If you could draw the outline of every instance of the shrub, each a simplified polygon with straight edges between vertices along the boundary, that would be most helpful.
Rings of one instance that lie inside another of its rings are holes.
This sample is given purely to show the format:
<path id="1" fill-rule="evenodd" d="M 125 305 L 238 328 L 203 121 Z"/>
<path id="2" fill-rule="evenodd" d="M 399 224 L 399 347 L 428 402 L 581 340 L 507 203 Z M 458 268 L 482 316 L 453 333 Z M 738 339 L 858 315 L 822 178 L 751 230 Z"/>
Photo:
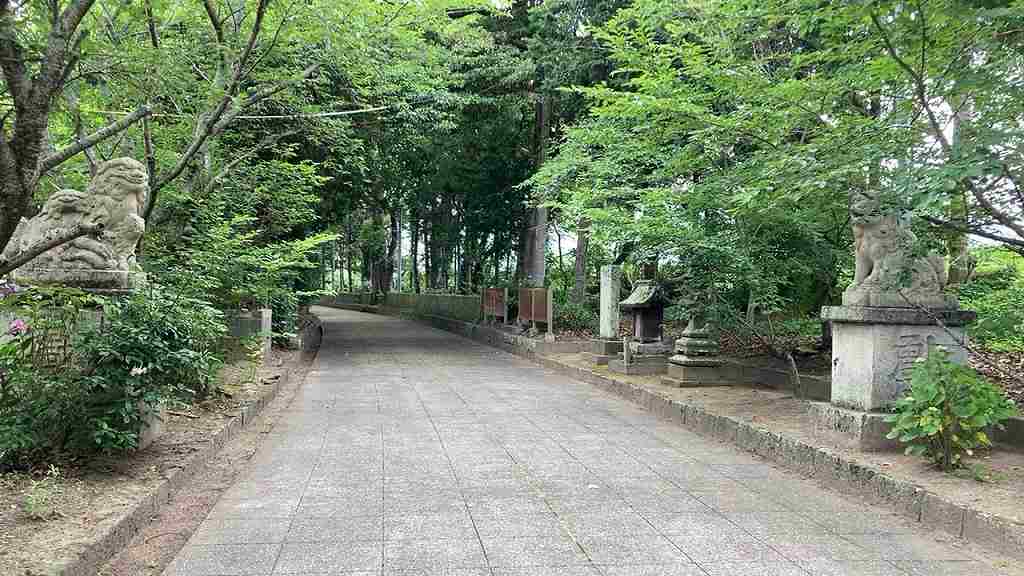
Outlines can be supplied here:
<path id="1" fill-rule="evenodd" d="M 906 395 L 896 402 L 894 413 L 885 419 L 894 425 L 887 437 L 908 445 L 905 453 L 926 457 L 943 470 L 950 471 L 960 466 L 964 455 L 972 456 L 975 449 L 991 447 L 991 442 L 985 430 L 991 427 L 1001 427 L 1001 422 L 1017 413 L 1014 403 L 1004 395 L 1001 389 L 985 380 L 969 367 L 949 361 L 946 350 L 939 348 L 930 351 L 927 357 L 918 361 L 911 373 L 911 383 Z"/>
<path id="2" fill-rule="evenodd" d="M 592 307 L 575 302 L 565 302 L 556 304 L 554 312 L 554 318 L 555 328 L 559 331 L 581 334 L 595 334 L 598 330 L 598 315 Z"/>
<path id="3" fill-rule="evenodd" d="M 967 282 L 958 286 L 958 295 L 964 307 L 978 312 L 978 320 L 967 328 L 971 338 L 983 347 L 996 352 L 1024 351 L 1024 258 L 1005 250 L 995 249 L 984 249 L 974 252 L 979 261 L 974 276 Z"/>
<path id="4" fill-rule="evenodd" d="M 961 294 L 967 293 L 967 297 L 962 299 L 964 307 L 978 312 L 978 320 L 968 328 L 970 336 L 981 346 L 997 352 L 1024 351 L 1024 284 L 1018 283 L 1003 289 L 991 291 L 974 290 L 976 286 L 967 285 Z"/>
<path id="5" fill-rule="evenodd" d="M 50 334 L 28 321 L 28 331 L 10 336 L 0 345 L 0 369 L 4 370 L 0 395 L 0 467 L 24 466 L 44 455 L 67 451 L 77 454 L 124 451 L 135 447 L 145 418 L 167 400 L 208 396 L 213 391 L 225 328 L 219 312 L 202 302 L 177 296 L 155 287 L 122 300 L 104 302 L 103 324 L 73 328 L 75 357 L 62 365 L 39 362 L 40 356 L 29 351 L 47 347 Z M 62 301 L 46 298 L 47 291 L 33 289 L 19 295 L 19 302 L 28 302 L 42 310 Z M 27 308 L 24 304 L 17 309 L 19 318 Z M 66 314 L 77 318 L 81 310 Z"/>
<path id="6" fill-rule="evenodd" d="M 87 437 L 76 435 L 75 440 L 80 444 L 84 441 L 103 451 L 121 451 L 135 447 L 145 417 L 167 399 L 191 400 L 208 396 L 214 389 L 216 373 L 221 363 L 221 342 L 226 332 L 221 313 L 202 301 L 175 295 L 155 287 L 107 306 L 103 328 L 84 331 L 79 339 L 84 370 L 81 382 L 89 394 L 85 416 Z"/>

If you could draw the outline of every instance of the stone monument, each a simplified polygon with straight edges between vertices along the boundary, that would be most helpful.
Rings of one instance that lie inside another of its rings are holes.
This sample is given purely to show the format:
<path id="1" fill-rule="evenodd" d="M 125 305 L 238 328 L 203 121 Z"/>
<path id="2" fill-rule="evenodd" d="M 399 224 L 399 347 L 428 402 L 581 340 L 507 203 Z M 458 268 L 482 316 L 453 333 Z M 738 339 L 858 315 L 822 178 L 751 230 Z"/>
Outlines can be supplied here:
<path id="1" fill-rule="evenodd" d="M 620 312 L 619 307 L 619 300 L 621 292 L 621 267 L 616 265 L 601 266 L 600 273 L 599 333 L 599 337 L 592 340 L 589 356 L 592 362 L 597 365 L 607 365 L 611 358 L 621 353 L 623 349 L 623 345 L 619 335 Z"/>
<path id="2" fill-rule="evenodd" d="M 832 367 L 831 404 L 816 405 L 815 410 L 828 427 L 851 434 L 861 449 L 886 449 L 895 447 L 894 441 L 884 439 L 887 428 L 882 415 L 903 394 L 909 382 L 908 377 L 916 359 L 927 354 L 930 347 L 944 346 L 954 362 L 966 361 L 964 326 L 974 319 L 975 313 L 960 310 L 957 298 L 945 293 L 946 275 L 943 257 L 916 253 L 917 241 L 906 220 L 897 211 L 884 208 L 877 195 L 859 192 L 851 198 L 851 213 L 855 243 L 855 279 L 843 295 L 843 306 L 823 307 L 822 318 L 832 323 Z"/>
<path id="3" fill-rule="evenodd" d="M 12 256 L 32 246 L 41 240 L 82 224 L 102 226 L 102 231 L 94 236 L 83 236 L 45 252 L 14 272 L 12 276 L 15 281 L 26 284 L 58 284 L 98 291 L 116 291 L 129 289 L 144 280 L 136 264 L 134 248 L 146 228 L 142 215 L 149 193 L 147 170 L 142 164 L 130 158 L 119 158 L 102 163 L 98 168 L 95 176 L 84 192 L 67 189 L 58 191 L 47 200 L 39 214 L 30 219 L 22 219 L 5 251 L 5 255 Z"/>
<path id="4" fill-rule="evenodd" d="M 669 358 L 667 369 L 668 375 L 661 381 L 667 385 L 682 387 L 714 386 L 727 384 L 720 369 L 724 361 L 719 357 L 719 344 L 707 323 L 700 324 L 695 314 L 690 320 L 687 327 L 675 344 L 675 354 Z"/>
<path id="5" fill-rule="evenodd" d="M 609 361 L 609 369 L 618 373 L 646 375 L 666 373 L 666 360 L 672 350 L 670 345 L 662 340 L 662 323 L 665 303 L 664 296 L 654 280 L 638 280 L 632 293 L 618 305 L 633 317 L 633 336 L 628 341 L 628 350 L 624 350 L 618 357 Z"/>

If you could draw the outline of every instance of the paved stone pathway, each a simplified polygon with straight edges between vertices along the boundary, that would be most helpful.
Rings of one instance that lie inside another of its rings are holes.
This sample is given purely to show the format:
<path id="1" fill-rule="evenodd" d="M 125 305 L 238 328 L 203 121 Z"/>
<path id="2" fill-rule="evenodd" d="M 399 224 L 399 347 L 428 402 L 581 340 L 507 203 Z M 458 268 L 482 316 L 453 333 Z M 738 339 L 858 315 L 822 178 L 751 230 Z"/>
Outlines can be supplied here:
<path id="1" fill-rule="evenodd" d="M 941 542 L 892 516 L 848 501 L 728 446 L 687 432 L 595 387 L 561 376 L 506 353 L 407 320 L 320 308 L 328 332 L 316 367 L 286 416 L 269 434 L 244 478 L 228 490 L 168 569 L 164 576 L 319 574 L 438 576 L 637 576 L 942 575 L 984 576 L 998 572 L 963 548 Z"/>

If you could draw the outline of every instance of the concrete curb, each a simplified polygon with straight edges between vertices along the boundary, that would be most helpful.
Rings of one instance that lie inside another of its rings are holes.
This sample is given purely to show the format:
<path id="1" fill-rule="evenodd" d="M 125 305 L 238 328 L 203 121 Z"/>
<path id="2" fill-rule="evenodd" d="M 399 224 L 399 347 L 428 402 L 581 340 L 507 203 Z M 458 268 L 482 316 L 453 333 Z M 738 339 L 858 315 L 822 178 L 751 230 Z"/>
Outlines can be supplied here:
<path id="1" fill-rule="evenodd" d="M 1024 559 L 1024 525 L 1007 518 L 987 513 L 947 500 L 912 483 L 894 478 L 875 468 L 826 449 L 784 436 L 731 417 L 711 413 L 700 407 L 669 398 L 647 388 L 554 360 L 517 344 L 514 336 L 492 328 L 440 317 L 412 317 L 411 319 L 505 350 L 557 372 L 591 384 L 640 405 L 658 416 L 699 434 L 733 444 L 797 473 L 820 481 L 829 488 L 866 497 L 930 528 L 939 528 L 952 535 L 990 547 L 1017 558 Z"/>
<path id="2" fill-rule="evenodd" d="M 176 492 L 188 483 L 225 444 L 247 427 L 278 394 L 283 387 L 291 382 L 292 373 L 288 370 L 284 376 L 266 390 L 253 402 L 241 408 L 239 414 L 228 421 L 221 430 L 212 437 L 207 445 L 161 483 L 148 495 L 136 504 L 100 538 L 90 544 L 74 559 L 50 571 L 56 576 L 93 576 L 101 565 L 126 547 L 142 527 L 146 526 Z"/>

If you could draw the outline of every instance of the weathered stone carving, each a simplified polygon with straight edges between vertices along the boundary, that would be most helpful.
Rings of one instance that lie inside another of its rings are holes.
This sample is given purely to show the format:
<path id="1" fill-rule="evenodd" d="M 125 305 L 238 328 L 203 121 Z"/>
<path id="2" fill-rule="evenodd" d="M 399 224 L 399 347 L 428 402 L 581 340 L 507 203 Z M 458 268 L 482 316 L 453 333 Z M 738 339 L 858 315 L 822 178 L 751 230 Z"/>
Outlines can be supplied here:
<path id="1" fill-rule="evenodd" d="M 67 189 L 58 191 L 47 200 L 41 212 L 30 220 L 22 219 L 4 254 L 17 254 L 43 239 L 79 224 L 100 224 L 104 229 L 96 237 L 84 236 L 44 253 L 13 273 L 14 279 L 22 283 L 51 284 L 57 283 L 84 288 L 101 289 L 126 289 L 132 286 L 132 272 L 136 272 L 135 247 L 145 228 L 145 222 L 141 215 L 149 193 L 147 171 L 141 163 L 130 158 L 117 158 L 101 164 L 85 192 Z"/>
<path id="2" fill-rule="evenodd" d="M 855 245 L 855 279 L 843 296 L 843 305 L 897 307 L 955 308 L 958 304 L 955 298 L 944 293 L 947 277 L 944 258 L 933 254 L 922 256 L 912 253 L 918 240 L 905 221 L 896 212 L 883 210 L 876 195 L 858 191 L 852 198 L 851 207 Z"/>

